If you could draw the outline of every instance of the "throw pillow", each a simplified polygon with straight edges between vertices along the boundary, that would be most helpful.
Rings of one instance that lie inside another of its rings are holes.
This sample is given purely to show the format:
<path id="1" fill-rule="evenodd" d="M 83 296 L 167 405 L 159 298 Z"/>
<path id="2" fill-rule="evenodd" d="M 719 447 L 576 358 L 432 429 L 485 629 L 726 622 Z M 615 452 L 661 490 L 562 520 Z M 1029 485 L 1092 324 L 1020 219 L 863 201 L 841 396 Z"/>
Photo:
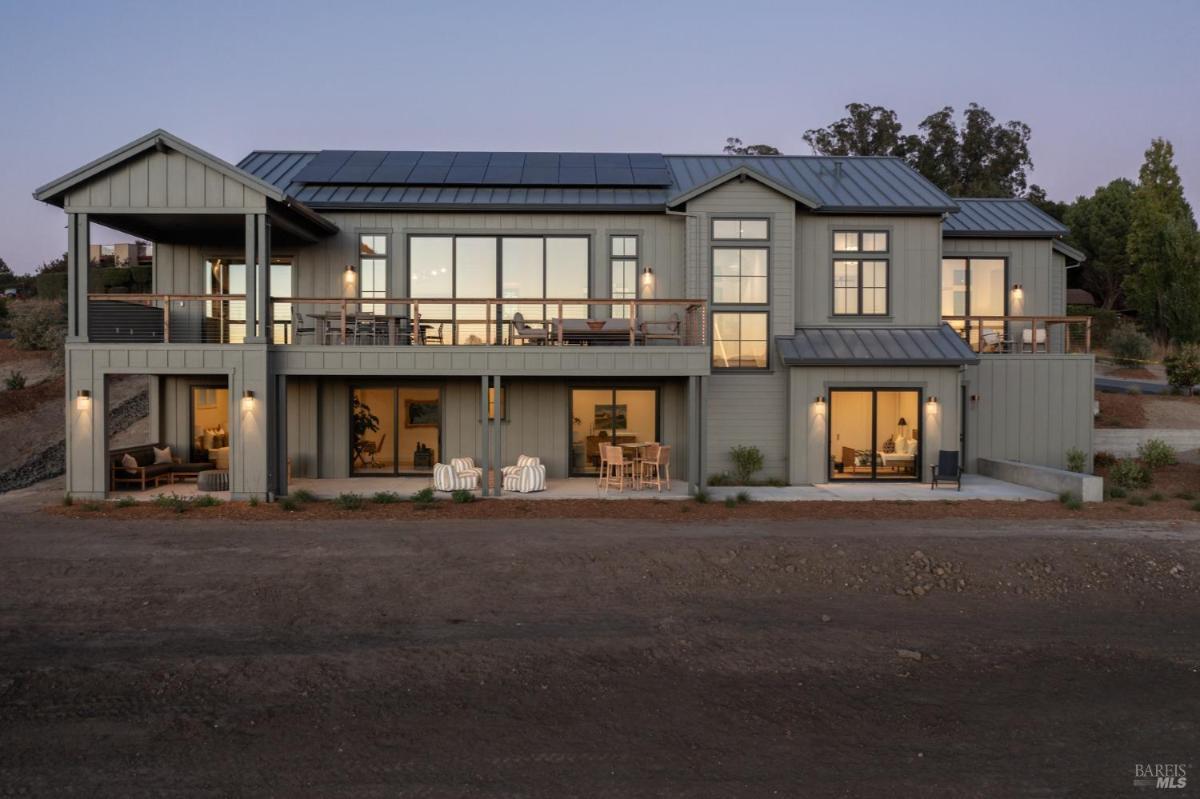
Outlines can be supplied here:
<path id="1" fill-rule="evenodd" d="M 157 447 L 153 447 L 155 464 L 169 464 L 173 463 L 172 453 L 170 446 L 161 449 Z"/>
<path id="2" fill-rule="evenodd" d="M 135 475 L 137 474 L 137 469 L 138 465 L 136 460 L 132 454 L 127 453 L 123 455 L 121 462 L 123 466 L 128 474 Z"/>
<path id="3" fill-rule="evenodd" d="M 882 451 L 889 454 L 897 452 L 897 446 L 893 437 L 889 437 L 884 443 L 882 447 Z"/>

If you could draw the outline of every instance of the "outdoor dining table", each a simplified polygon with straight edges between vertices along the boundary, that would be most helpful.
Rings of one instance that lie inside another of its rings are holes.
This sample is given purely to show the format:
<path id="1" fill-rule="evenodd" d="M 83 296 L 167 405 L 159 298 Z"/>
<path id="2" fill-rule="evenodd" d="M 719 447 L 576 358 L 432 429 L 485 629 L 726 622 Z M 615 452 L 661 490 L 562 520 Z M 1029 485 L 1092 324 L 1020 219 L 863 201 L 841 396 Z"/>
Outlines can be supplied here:
<path id="1" fill-rule="evenodd" d="M 633 461 L 635 465 L 634 476 L 634 489 L 639 491 L 642 487 L 641 470 L 640 465 L 644 457 L 645 448 L 657 442 L 629 442 L 618 444 L 623 450 L 633 454 Z"/>
<path id="2" fill-rule="evenodd" d="M 560 335 L 564 343 L 581 344 L 630 344 L 630 325 L 627 319 L 608 319 L 602 320 L 580 319 L 562 319 L 556 318 L 548 321 L 549 341 L 557 341 Z M 645 335 L 640 329 L 635 328 L 633 334 L 634 343 L 644 343 Z"/>
<path id="3" fill-rule="evenodd" d="M 387 343 L 393 346 L 399 343 L 410 343 L 412 334 L 411 320 L 409 316 L 398 314 L 375 314 L 374 319 L 387 323 Z M 338 332 L 341 326 L 342 316 L 340 312 L 324 312 L 320 313 L 310 313 L 306 315 L 315 321 L 319 327 L 320 341 L 326 341 L 330 332 Z M 348 313 L 345 315 L 347 336 L 352 336 L 356 320 L 356 314 Z M 422 322 L 420 328 L 422 339 L 433 326 Z"/>

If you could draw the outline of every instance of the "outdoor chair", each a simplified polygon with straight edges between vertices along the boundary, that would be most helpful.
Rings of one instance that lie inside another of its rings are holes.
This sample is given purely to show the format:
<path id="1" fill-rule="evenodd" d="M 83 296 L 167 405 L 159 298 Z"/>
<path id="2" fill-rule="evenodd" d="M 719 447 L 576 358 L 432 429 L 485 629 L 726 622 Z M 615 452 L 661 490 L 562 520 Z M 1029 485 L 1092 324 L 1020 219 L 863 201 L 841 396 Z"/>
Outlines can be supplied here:
<path id="1" fill-rule="evenodd" d="M 624 450 L 619 446 L 604 446 L 603 449 L 607 450 L 607 454 L 605 470 L 601 485 L 605 494 L 615 480 L 618 491 L 624 491 L 626 478 L 628 477 L 632 486 L 636 488 L 636 464 L 634 460 L 626 458 Z"/>
<path id="2" fill-rule="evenodd" d="M 381 333 L 378 318 L 374 312 L 359 311 L 355 316 L 353 323 L 353 340 L 355 344 L 367 343 L 376 344 L 380 343 Z"/>
<path id="3" fill-rule="evenodd" d="M 512 330 L 512 340 L 515 342 L 519 340 L 525 342 L 530 342 L 538 344 L 545 344 L 549 338 L 549 332 L 544 328 L 536 328 L 528 324 L 525 320 L 522 313 L 518 312 L 513 315 L 511 322 Z"/>
<path id="4" fill-rule="evenodd" d="M 483 469 L 475 465 L 473 458 L 469 457 L 451 458 L 450 464 L 457 474 L 475 473 L 481 480 L 483 475 Z"/>
<path id="5" fill-rule="evenodd" d="M 670 488 L 670 474 L 669 470 L 671 446 L 665 446 L 655 443 L 647 446 L 640 464 L 641 469 L 640 480 L 643 486 L 654 485 L 660 494 L 664 483 Z"/>
<path id="6" fill-rule="evenodd" d="M 460 472 L 456 471 L 453 465 L 435 463 L 433 471 L 434 490 L 444 492 L 450 492 L 462 490 L 473 491 L 479 487 L 480 477 L 480 472 L 474 471 Z"/>
<path id="7" fill-rule="evenodd" d="M 292 333 L 291 342 L 296 344 L 300 343 L 301 336 L 308 335 L 315 337 L 316 333 L 316 327 L 314 324 L 306 325 L 304 321 L 304 316 L 300 311 L 298 307 L 293 306 L 292 311 Z"/>
<path id="8" fill-rule="evenodd" d="M 672 313 L 669 319 L 661 321 L 642 321 L 640 327 L 644 341 L 657 340 L 668 340 L 682 343 L 682 325 L 678 313 Z"/>
<path id="9" fill-rule="evenodd" d="M 1000 353 L 1007 353 L 1012 351 L 1013 340 L 1003 337 L 999 331 L 992 329 L 986 329 L 981 332 L 981 351 L 985 352 Z"/>
<path id="10" fill-rule="evenodd" d="M 520 454 L 515 465 L 507 466 L 501 469 L 502 478 L 501 483 L 503 490 L 511 491 L 519 493 L 530 493 L 546 490 L 546 469 L 538 457 Z"/>
<path id="11" fill-rule="evenodd" d="M 958 491 L 961 491 L 962 468 L 959 462 L 959 451 L 939 451 L 938 463 L 931 466 L 931 490 L 937 488 L 940 481 L 954 481 Z"/>

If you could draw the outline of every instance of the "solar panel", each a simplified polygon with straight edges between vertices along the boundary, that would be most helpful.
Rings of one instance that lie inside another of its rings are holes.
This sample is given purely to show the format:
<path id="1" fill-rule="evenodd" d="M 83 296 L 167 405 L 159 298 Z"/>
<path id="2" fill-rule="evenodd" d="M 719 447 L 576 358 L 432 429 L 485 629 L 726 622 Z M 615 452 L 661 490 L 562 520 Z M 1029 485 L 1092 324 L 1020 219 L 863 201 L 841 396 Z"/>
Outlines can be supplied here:
<path id="1" fill-rule="evenodd" d="M 534 186 L 610 186 L 615 187 L 668 186 L 672 183 L 664 157 L 656 154 L 588 153 L 546 153 L 366 151 L 321 151 L 293 178 L 300 183 L 403 185 L 442 184 L 469 186 L 487 185 Z"/>

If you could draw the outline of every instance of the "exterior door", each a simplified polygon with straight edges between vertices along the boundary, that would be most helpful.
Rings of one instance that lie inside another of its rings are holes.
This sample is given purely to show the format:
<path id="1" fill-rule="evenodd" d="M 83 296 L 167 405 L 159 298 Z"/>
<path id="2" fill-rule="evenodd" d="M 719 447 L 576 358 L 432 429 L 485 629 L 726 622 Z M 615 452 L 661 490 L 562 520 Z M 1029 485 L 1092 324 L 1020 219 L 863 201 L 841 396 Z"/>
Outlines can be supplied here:
<path id="1" fill-rule="evenodd" d="M 640 443 L 659 440 L 659 396 L 657 388 L 632 388 L 597 387 L 571 389 L 570 405 L 571 431 L 570 472 L 572 476 L 593 476 L 599 474 L 600 446 L 627 443 Z"/>
<path id="2" fill-rule="evenodd" d="M 828 424 L 829 448 L 829 480 L 833 482 L 856 480 L 916 481 L 920 479 L 922 464 L 920 419 L 921 395 L 920 389 L 868 388 L 830 389 Z"/>

